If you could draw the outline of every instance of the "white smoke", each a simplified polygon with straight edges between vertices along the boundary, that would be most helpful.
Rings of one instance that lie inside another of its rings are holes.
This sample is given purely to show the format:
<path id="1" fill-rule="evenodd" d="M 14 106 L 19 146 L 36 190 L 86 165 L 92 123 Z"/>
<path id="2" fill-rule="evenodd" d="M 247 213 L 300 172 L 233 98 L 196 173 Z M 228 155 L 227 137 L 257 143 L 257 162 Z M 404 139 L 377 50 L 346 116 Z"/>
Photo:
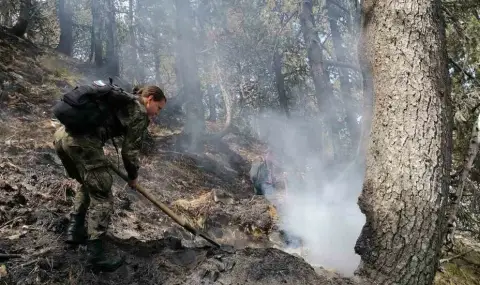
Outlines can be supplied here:
<path id="1" fill-rule="evenodd" d="M 365 222 L 365 217 L 360 211 L 356 201 L 361 191 L 364 173 L 363 164 L 355 161 L 341 165 L 336 161 L 324 162 L 318 152 L 319 146 L 319 140 L 314 140 L 321 132 L 320 122 L 304 119 L 287 119 L 283 116 L 271 115 L 256 118 L 256 130 L 260 137 L 266 141 L 273 152 L 287 158 L 281 165 L 287 172 L 288 181 L 286 198 L 281 204 L 275 195 L 267 195 L 267 199 L 276 205 L 280 218 L 280 227 L 289 234 L 291 238 L 297 237 L 301 238 L 306 253 L 304 257 L 306 261 L 313 265 L 331 269 L 348 276 L 352 275 L 359 263 L 360 257 L 353 252 L 355 243 Z M 305 172 L 303 178 L 294 173 Z"/>

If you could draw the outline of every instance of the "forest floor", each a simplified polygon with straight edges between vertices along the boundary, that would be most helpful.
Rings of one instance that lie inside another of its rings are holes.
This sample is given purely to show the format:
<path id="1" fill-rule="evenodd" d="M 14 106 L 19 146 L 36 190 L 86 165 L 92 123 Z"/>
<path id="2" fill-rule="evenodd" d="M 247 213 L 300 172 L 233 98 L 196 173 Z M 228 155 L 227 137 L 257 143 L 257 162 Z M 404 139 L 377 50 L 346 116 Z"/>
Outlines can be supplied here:
<path id="1" fill-rule="evenodd" d="M 331 271 L 310 265 L 301 257 L 298 248 L 288 248 L 278 231 L 276 210 L 266 199 L 253 195 L 252 186 L 247 176 L 250 164 L 266 148 L 262 144 L 239 135 L 231 134 L 213 145 L 207 143 L 202 153 L 191 153 L 178 150 L 178 140 L 182 138 L 180 131 L 156 126 L 151 127 L 152 140 L 142 155 L 139 183 L 160 200 L 221 243 L 234 246 L 235 252 L 227 252 L 212 247 L 199 237 L 195 238 L 175 223 L 143 197 L 127 195 L 124 182 L 116 177 L 113 188 L 115 209 L 109 231 L 108 253 L 126 256 L 126 264 L 113 273 L 94 273 L 86 266 L 85 247 L 71 248 L 64 244 L 65 231 L 77 183 L 66 177 L 63 167 L 53 149 L 53 134 L 58 124 L 52 117 L 51 107 L 61 93 L 75 85 L 95 80 L 91 67 L 0 31 L 0 254 L 12 254 L 10 258 L 0 259 L 0 284 L 276 284 L 355 284 L 351 280 Z M 445 272 L 437 274 L 436 284 L 480 284 L 480 248 L 468 239 L 462 239 L 455 253 L 469 252 L 444 264 Z M 119 160 L 113 147 L 107 146 L 106 151 L 114 163 Z M 208 124 L 211 129 L 219 128 L 214 124 Z"/>

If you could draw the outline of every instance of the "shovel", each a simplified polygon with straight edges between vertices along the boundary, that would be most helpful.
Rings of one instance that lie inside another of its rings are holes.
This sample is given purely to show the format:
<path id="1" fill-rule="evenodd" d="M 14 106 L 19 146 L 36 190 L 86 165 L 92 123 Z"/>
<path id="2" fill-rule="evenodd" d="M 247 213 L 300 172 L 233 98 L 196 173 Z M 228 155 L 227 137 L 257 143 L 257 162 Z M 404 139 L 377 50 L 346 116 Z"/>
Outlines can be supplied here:
<path id="1" fill-rule="evenodd" d="M 227 246 L 222 246 L 206 234 L 200 231 L 196 230 L 193 226 L 188 223 L 181 217 L 176 214 L 171 210 L 164 204 L 158 201 L 140 185 L 137 184 L 135 189 L 156 206 L 166 214 L 172 218 L 176 223 L 180 225 L 195 236 L 200 236 L 216 247 L 228 252 L 233 253 L 232 249 Z M 129 182 L 128 176 L 122 172 L 117 168 L 114 165 L 110 164 L 110 168 L 126 182 Z"/>

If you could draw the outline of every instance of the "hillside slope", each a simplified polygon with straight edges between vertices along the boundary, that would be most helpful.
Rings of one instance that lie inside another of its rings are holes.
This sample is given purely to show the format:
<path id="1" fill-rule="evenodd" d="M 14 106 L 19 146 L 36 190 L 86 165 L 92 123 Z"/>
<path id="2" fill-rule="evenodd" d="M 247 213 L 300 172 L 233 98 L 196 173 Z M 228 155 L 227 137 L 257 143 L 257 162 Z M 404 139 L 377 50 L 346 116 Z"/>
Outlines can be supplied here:
<path id="1" fill-rule="evenodd" d="M 280 284 L 349 284 L 348 280 L 317 268 L 317 272 L 302 259 L 274 248 L 267 235 L 275 230 L 275 211 L 263 198 L 252 198 L 251 186 L 245 174 L 250 159 L 258 153 L 262 146 L 232 135 L 215 145 L 207 145 L 203 154 L 180 153 L 174 149 L 179 132 L 152 127 L 153 140 L 145 151 L 150 157 L 143 156 L 139 182 L 154 195 L 221 242 L 235 246 L 236 251 L 231 253 L 212 248 L 200 238 L 195 239 L 144 198 L 127 196 L 123 182 L 116 178 L 114 183 L 115 211 L 109 234 L 110 243 L 108 249 L 111 254 L 125 255 L 127 262 L 116 272 L 95 274 L 85 265 L 85 247 L 67 248 L 63 242 L 69 212 L 77 183 L 65 176 L 64 170 L 53 149 L 52 136 L 58 124 L 52 117 L 51 108 L 61 93 L 75 85 L 96 79 L 93 68 L 11 35 L 2 30 L 0 34 L 0 193 L 0 253 L 5 255 L 0 261 L 0 284 Z M 113 148 L 108 145 L 106 152 L 115 163 L 118 158 Z"/>
<path id="2" fill-rule="evenodd" d="M 77 183 L 66 177 L 62 166 L 53 149 L 52 138 L 58 123 L 52 118 L 51 107 L 62 92 L 76 85 L 98 79 L 92 67 L 0 31 L 0 254 L 11 254 L 10 258 L 0 258 L 0 284 L 353 284 L 353 281 L 321 268 L 313 268 L 300 257 L 288 254 L 277 248 L 286 249 L 281 240 L 271 238 L 277 234 L 275 209 L 264 199 L 252 196 L 252 187 L 245 174 L 250 162 L 265 147 L 243 137 L 231 135 L 214 145 L 207 145 L 201 154 L 184 153 L 177 151 L 176 142 L 180 138 L 178 130 L 163 129 L 157 126 L 151 128 L 153 139 L 145 150 L 149 157 L 143 156 L 139 182 L 159 199 L 220 242 L 234 246 L 236 251 L 231 253 L 213 249 L 200 238 L 194 238 L 144 198 L 128 196 L 122 181 L 116 177 L 114 182 L 115 211 L 109 233 L 110 244 L 107 250 L 112 254 L 126 255 L 127 263 L 116 272 L 95 274 L 85 265 L 85 247 L 67 248 L 63 242 L 68 216 Z M 469 251 L 445 264 L 445 271 L 437 275 L 436 284 L 479 284 L 479 249 L 464 240 L 453 255 Z M 119 159 L 112 146 L 106 146 L 106 152 L 115 163 Z"/>

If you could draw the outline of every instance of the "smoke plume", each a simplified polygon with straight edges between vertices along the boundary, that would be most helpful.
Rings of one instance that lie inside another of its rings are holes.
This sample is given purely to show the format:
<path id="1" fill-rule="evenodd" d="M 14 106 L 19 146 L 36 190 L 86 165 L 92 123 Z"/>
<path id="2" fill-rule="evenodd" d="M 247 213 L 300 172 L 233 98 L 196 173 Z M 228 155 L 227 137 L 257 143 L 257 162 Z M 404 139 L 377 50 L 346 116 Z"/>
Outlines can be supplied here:
<path id="1" fill-rule="evenodd" d="M 357 159 L 346 163 L 333 160 L 329 161 L 322 160 L 319 150 L 321 146 L 321 123 L 315 120 L 305 119 L 287 119 L 283 116 L 268 114 L 256 118 L 255 122 L 257 134 L 267 143 L 277 159 L 281 156 L 281 167 L 287 172 L 287 197 L 280 202 L 275 195 L 267 195 L 266 198 L 276 205 L 280 218 L 281 227 L 294 242 L 297 237 L 303 241 L 306 261 L 313 265 L 335 270 L 346 275 L 351 275 L 358 265 L 360 257 L 354 253 L 354 246 L 365 220 L 357 204 L 357 199 L 361 191 L 364 173 L 363 164 Z"/>

